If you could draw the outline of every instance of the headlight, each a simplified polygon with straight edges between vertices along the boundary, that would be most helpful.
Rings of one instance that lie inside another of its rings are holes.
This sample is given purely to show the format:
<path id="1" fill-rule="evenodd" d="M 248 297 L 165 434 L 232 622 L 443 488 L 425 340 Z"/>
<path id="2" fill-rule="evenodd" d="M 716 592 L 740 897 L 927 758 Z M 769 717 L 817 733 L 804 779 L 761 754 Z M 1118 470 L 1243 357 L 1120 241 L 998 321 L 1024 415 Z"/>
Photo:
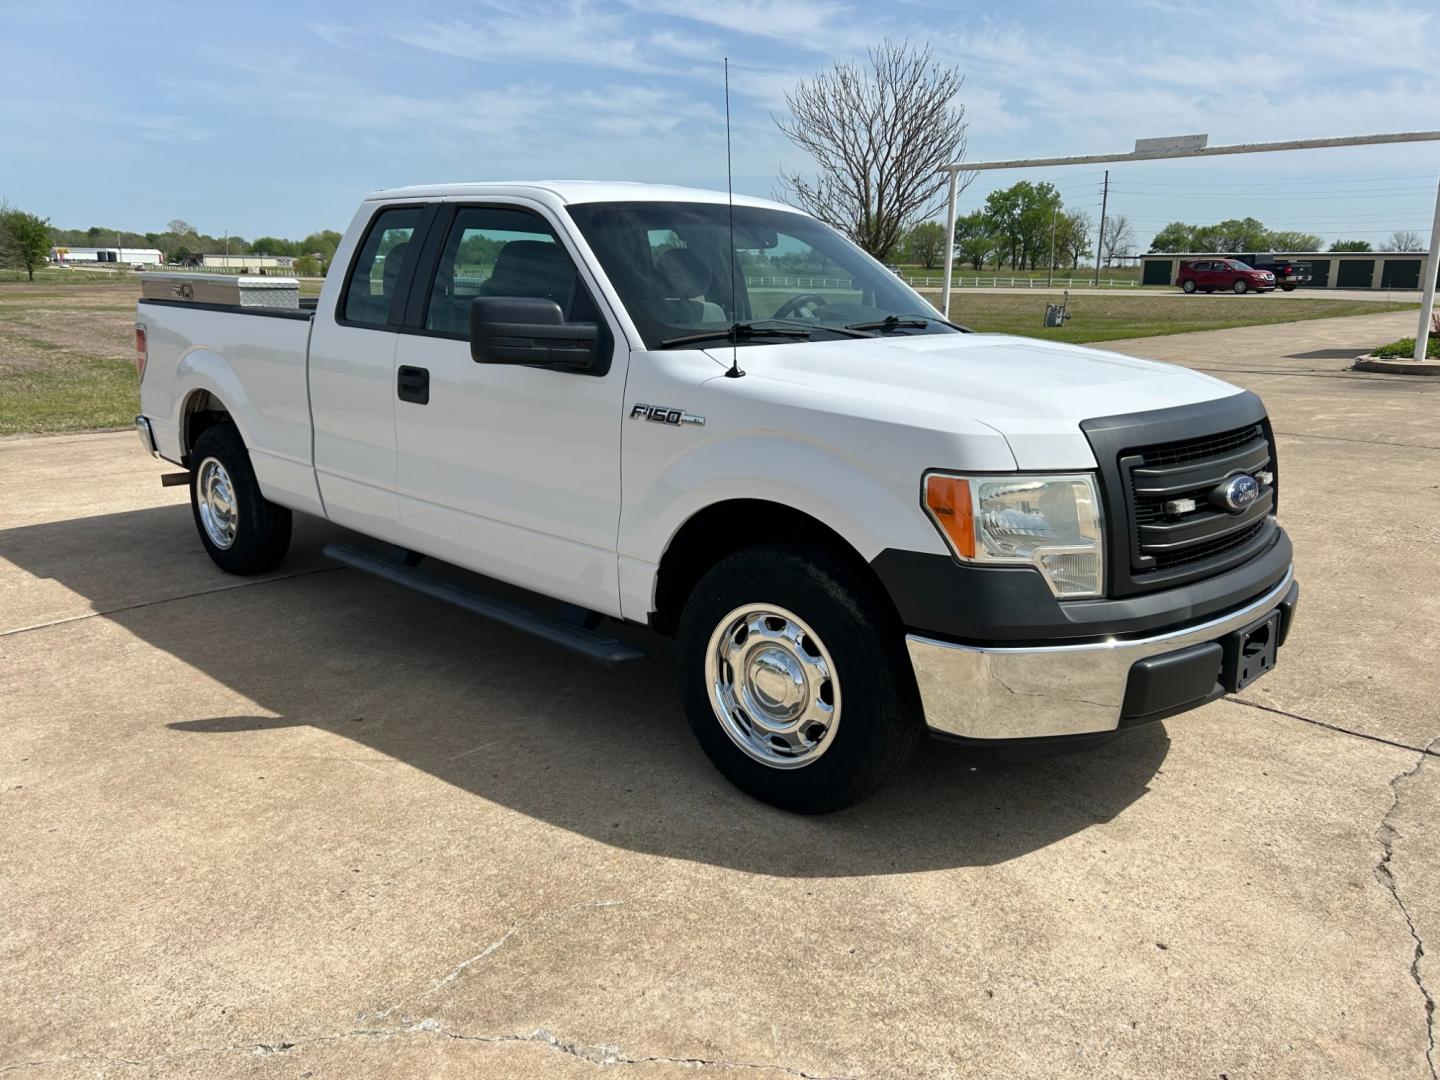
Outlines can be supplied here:
<path id="1" fill-rule="evenodd" d="M 928 473 L 924 479 L 924 506 L 956 556 L 967 562 L 1008 565 L 1032 565 L 1039 570 L 1056 597 L 1065 599 L 1103 596 L 1103 550 L 1100 500 L 1093 474 L 962 477 L 944 473 Z"/>

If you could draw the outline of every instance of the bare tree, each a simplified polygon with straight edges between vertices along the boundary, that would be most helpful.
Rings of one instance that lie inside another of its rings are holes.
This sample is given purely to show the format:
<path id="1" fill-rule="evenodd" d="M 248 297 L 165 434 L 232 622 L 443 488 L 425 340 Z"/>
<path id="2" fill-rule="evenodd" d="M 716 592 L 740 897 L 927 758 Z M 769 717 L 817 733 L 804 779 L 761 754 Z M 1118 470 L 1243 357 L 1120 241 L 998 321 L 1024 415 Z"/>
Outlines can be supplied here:
<path id="1" fill-rule="evenodd" d="M 868 52 L 868 65 L 844 62 L 801 83 L 786 96 L 790 119 L 775 121 L 780 130 L 816 163 L 820 175 L 812 181 L 796 171 L 782 175 L 783 198 L 838 229 L 878 259 L 886 259 L 909 227 L 939 211 L 938 196 L 947 181 L 940 167 L 963 158 L 966 147 L 964 104 L 953 103 L 963 84 L 963 75 L 934 61 L 930 48 L 886 41 Z"/>
<path id="2" fill-rule="evenodd" d="M 1397 230 L 1385 241 L 1380 244 L 1380 251 L 1409 252 L 1419 252 L 1425 249 L 1424 242 L 1419 234 L 1412 230 Z"/>
<path id="3" fill-rule="evenodd" d="M 1090 243 L 1093 225 L 1090 213 L 1082 208 L 1064 212 L 1059 225 L 1058 251 L 1063 257 L 1062 261 L 1068 260 L 1072 270 L 1078 268 L 1079 260 L 1091 250 Z"/>
<path id="4" fill-rule="evenodd" d="M 1112 265 L 1117 258 L 1129 255 L 1134 247 L 1134 231 L 1126 216 L 1117 215 L 1106 219 L 1101 240 L 1101 247 L 1106 267 Z"/>

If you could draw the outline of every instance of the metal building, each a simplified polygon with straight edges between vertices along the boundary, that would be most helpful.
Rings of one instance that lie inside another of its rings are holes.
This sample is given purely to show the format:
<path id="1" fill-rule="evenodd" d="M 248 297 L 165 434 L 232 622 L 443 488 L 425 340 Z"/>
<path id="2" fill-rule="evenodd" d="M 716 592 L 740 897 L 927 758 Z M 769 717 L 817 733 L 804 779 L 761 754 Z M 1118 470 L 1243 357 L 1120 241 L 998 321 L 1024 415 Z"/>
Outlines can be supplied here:
<path id="1" fill-rule="evenodd" d="M 133 265 L 159 265 L 164 261 L 160 250 L 116 247 L 79 247 L 57 246 L 50 250 L 50 260 L 61 265 L 71 263 Z"/>
<path id="2" fill-rule="evenodd" d="M 1423 280 L 1424 268 L 1430 261 L 1429 252 L 1328 252 L 1243 253 L 1196 252 L 1192 253 L 1147 253 L 1140 256 L 1142 271 L 1141 283 L 1145 285 L 1175 285 L 1180 263 L 1197 259 L 1232 258 L 1252 264 L 1286 259 L 1310 264 L 1311 280 L 1300 288 L 1330 288 L 1419 290 Z"/>

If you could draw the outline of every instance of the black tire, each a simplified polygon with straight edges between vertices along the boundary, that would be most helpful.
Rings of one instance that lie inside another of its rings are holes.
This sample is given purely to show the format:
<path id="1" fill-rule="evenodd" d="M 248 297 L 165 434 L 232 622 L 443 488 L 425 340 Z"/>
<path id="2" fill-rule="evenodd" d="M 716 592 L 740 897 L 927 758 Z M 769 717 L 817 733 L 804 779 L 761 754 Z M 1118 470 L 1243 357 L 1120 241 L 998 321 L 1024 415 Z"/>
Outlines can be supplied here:
<path id="1" fill-rule="evenodd" d="M 1192 294 L 1195 293 L 1197 287 L 1195 282 L 1192 280 L 1186 280 L 1181 286 L 1183 291 L 1188 294 Z"/>
<path id="2" fill-rule="evenodd" d="M 1282 291 L 1289 292 L 1294 291 L 1296 287 L 1295 285 L 1285 285 L 1281 287 Z"/>
<path id="3" fill-rule="evenodd" d="M 760 800 L 793 812 L 811 814 L 831 812 L 853 804 L 871 794 L 907 762 L 924 731 L 923 714 L 904 642 L 904 632 L 878 589 L 824 554 L 809 549 L 769 546 L 749 549 L 724 559 L 699 579 L 678 621 L 678 646 L 682 701 L 695 736 L 716 768 L 740 789 Z M 829 655 L 841 698 L 831 742 L 812 761 L 799 767 L 781 768 L 766 764 L 744 751 L 723 725 L 705 673 L 712 637 L 733 612 L 748 604 L 782 607 L 808 625 Z"/>
<path id="4" fill-rule="evenodd" d="M 1236 280 L 1233 284 L 1232 288 L 1234 293 L 1238 295 L 1244 295 L 1249 289 L 1248 283 L 1243 280 Z"/>
<path id="5" fill-rule="evenodd" d="M 292 527 L 292 511 L 267 501 L 262 494 L 243 440 L 234 424 L 224 423 L 207 428 L 197 440 L 190 457 L 192 467 L 190 485 L 192 512 L 201 541 L 213 562 L 227 573 L 245 576 L 263 573 L 272 569 L 281 562 L 288 550 Z M 233 508 L 233 540 L 224 547 L 211 536 L 202 517 L 200 486 L 207 461 L 213 460 L 219 463 L 228 479 Z"/>

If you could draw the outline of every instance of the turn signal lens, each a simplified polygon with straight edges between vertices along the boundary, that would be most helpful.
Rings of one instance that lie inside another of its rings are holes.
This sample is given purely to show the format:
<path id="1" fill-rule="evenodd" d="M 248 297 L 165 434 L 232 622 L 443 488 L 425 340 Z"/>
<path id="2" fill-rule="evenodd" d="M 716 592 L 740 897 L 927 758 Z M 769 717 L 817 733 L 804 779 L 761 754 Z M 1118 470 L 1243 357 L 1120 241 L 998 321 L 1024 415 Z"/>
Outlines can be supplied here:
<path id="1" fill-rule="evenodd" d="M 137 374 L 142 380 L 148 359 L 147 328 L 138 324 L 135 329 L 135 341 Z"/>
<path id="2" fill-rule="evenodd" d="M 948 540 L 958 555 L 965 558 L 973 558 L 976 552 L 973 516 L 973 504 L 968 480 L 943 474 L 931 474 L 926 477 L 925 490 L 926 507 L 932 518 Z"/>

